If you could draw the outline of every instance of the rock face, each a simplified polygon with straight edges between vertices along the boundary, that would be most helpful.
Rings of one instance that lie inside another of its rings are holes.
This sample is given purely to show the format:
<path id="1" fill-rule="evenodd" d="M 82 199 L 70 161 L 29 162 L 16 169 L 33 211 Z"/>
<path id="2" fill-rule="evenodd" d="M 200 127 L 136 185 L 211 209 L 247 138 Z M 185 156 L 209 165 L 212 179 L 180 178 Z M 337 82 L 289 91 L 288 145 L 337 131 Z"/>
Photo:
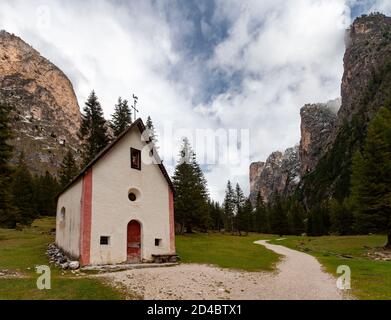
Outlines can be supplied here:
<path id="1" fill-rule="evenodd" d="M 297 145 L 296 147 L 287 149 L 284 153 L 277 151 L 272 153 L 265 162 L 257 162 L 250 165 L 250 198 L 254 206 L 259 193 L 265 203 L 270 202 L 276 194 L 285 196 L 291 194 L 300 181 L 299 147 Z"/>
<path id="2" fill-rule="evenodd" d="M 283 186 L 281 195 L 285 197 L 293 193 L 300 182 L 301 178 L 300 171 L 300 163 L 299 146 L 292 147 L 294 148 L 289 148 L 285 151 L 283 156 L 281 168 L 282 174 L 282 182 Z"/>
<path id="3" fill-rule="evenodd" d="M 351 121 L 352 117 L 359 112 L 359 103 L 365 88 L 367 88 L 369 83 L 372 79 L 374 74 L 380 67 L 384 65 L 385 61 L 390 58 L 391 52 L 391 18 L 380 14 L 373 14 L 368 16 L 364 16 L 356 19 L 347 33 L 346 40 L 346 50 L 344 58 L 344 73 L 341 86 L 342 105 L 338 114 L 338 129 L 342 125 L 344 121 Z M 371 118 L 375 110 L 366 110 Z"/>
<path id="4" fill-rule="evenodd" d="M 58 169 L 67 147 L 76 151 L 80 145 L 77 136 L 81 120 L 79 106 L 71 83 L 64 73 L 49 61 L 43 57 L 34 49 L 19 38 L 4 31 L 0 31 L 0 98 L 14 107 L 13 116 L 14 139 L 12 143 L 15 147 L 15 160 L 23 150 L 28 166 L 33 172 L 42 173 L 46 170 L 54 172 Z"/>
<path id="5" fill-rule="evenodd" d="M 254 205 L 256 201 L 257 195 L 261 194 L 263 201 L 267 202 L 271 201 L 274 195 L 278 194 L 284 197 L 291 195 L 299 184 L 303 176 L 315 168 L 320 158 L 323 154 L 330 136 L 333 131 L 337 118 L 337 113 L 341 103 L 339 98 L 326 103 L 312 104 L 305 105 L 301 110 L 301 138 L 300 145 L 287 149 L 284 153 L 280 152 L 273 152 L 265 162 L 256 162 L 250 165 L 250 199 Z"/>
<path id="6" fill-rule="evenodd" d="M 370 14 L 356 19 L 346 34 L 346 52 L 344 58 L 344 72 L 341 87 L 341 100 L 336 100 L 323 104 L 311 104 L 304 106 L 301 110 L 301 138 L 299 150 L 299 178 L 311 172 L 312 179 L 303 179 L 299 187 L 303 190 L 305 203 L 315 203 L 336 193 L 335 189 L 348 189 L 350 174 L 349 167 L 354 150 L 360 147 L 361 140 L 364 135 L 352 137 L 352 132 L 365 132 L 367 124 L 381 106 L 390 102 L 390 94 L 391 78 L 388 73 L 391 68 L 391 18 L 380 14 Z M 265 170 L 266 164 L 253 164 L 250 173 L 252 199 L 260 192 L 266 201 L 271 199 L 270 195 L 277 192 L 282 195 L 290 193 L 286 191 L 281 192 L 284 184 L 280 178 L 281 174 L 281 166 L 269 166 L 269 170 Z M 322 168 L 318 170 L 321 158 L 325 159 L 322 164 Z"/>
<path id="7" fill-rule="evenodd" d="M 281 167 L 283 154 L 278 151 L 272 153 L 267 159 L 265 163 L 259 162 L 251 164 L 250 169 L 250 181 L 252 181 L 250 191 L 250 197 L 253 204 L 255 204 L 258 194 L 260 194 L 264 202 L 268 202 L 272 194 L 280 187 L 281 175 Z"/>
<path id="8" fill-rule="evenodd" d="M 342 104 L 338 114 L 335 128 L 327 145 L 327 149 L 322 159 L 300 187 L 303 195 L 303 201 L 307 208 L 314 207 L 325 199 L 335 198 L 341 201 L 350 195 L 352 159 L 356 151 L 363 147 L 368 124 L 382 106 L 391 108 L 391 19 L 381 14 L 373 14 L 357 18 L 347 32 L 346 51 L 344 58 L 344 72 L 341 87 Z"/>
<path id="9" fill-rule="evenodd" d="M 260 179 L 262 173 L 265 166 L 265 162 L 255 162 L 250 165 L 250 176 L 249 174 L 250 180 L 250 192 L 252 196 L 252 201 L 255 201 L 256 199 L 257 194 L 261 192 Z"/>
<path id="10" fill-rule="evenodd" d="M 300 111 L 301 119 L 301 130 L 300 153 L 300 173 L 302 177 L 307 173 L 311 172 L 316 166 L 320 158 L 324 153 L 328 141 L 334 129 L 337 119 L 337 113 L 341 103 L 340 99 L 336 99 L 325 104 L 309 104 L 304 106 Z"/>

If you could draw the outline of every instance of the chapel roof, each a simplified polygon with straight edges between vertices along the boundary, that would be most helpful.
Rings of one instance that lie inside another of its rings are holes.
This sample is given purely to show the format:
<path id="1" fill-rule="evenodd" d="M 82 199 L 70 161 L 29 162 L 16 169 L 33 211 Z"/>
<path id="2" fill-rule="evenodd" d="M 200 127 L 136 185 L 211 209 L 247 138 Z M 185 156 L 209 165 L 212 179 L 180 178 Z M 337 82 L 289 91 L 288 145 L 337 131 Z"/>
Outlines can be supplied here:
<path id="1" fill-rule="evenodd" d="M 56 197 L 57 198 L 62 194 L 78 180 L 96 163 L 106 154 L 125 136 L 134 128 L 137 127 L 142 134 L 146 129 L 146 128 L 141 118 L 139 118 L 135 121 L 122 133 L 100 152 L 97 155 L 91 162 L 81 170 L 79 174 L 72 179 L 63 189 Z M 164 166 L 162 161 L 157 153 L 158 152 L 154 152 L 154 156 L 157 164 L 159 168 L 167 182 L 172 191 L 174 192 L 174 187 L 170 178 Z M 151 143 L 150 139 L 147 143 Z"/>

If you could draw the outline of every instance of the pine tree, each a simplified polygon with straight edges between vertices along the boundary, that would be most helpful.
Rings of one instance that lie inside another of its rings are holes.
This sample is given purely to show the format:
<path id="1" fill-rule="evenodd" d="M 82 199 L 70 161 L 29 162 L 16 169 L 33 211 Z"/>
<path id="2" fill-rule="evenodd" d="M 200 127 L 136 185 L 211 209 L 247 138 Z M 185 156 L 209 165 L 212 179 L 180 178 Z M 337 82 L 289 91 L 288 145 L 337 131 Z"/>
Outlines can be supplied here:
<path id="1" fill-rule="evenodd" d="M 281 236 L 285 235 L 289 233 L 289 229 L 287 215 L 286 211 L 283 206 L 281 198 L 278 195 L 274 197 L 273 204 L 271 205 L 270 212 L 270 225 L 272 233 L 277 234 Z"/>
<path id="2" fill-rule="evenodd" d="M 391 248 L 391 110 L 385 108 L 381 108 L 368 126 L 367 135 L 362 152 L 357 151 L 353 159 L 351 182 L 351 196 L 349 200 L 352 206 L 356 221 L 355 226 L 360 233 L 377 232 L 385 232 L 388 236 L 388 240 L 386 247 Z"/>
<path id="3" fill-rule="evenodd" d="M 328 209 L 329 208 L 324 205 L 319 204 L 311 209 L 309 213 L 307 229 L 307 234 L 310 236 L 317 236 L 328 235 L 329 233 L 330 223 L 330 219 Z"/>
<path id="4" fill-rule="evenodd" d="M 239 184 L 240 183 L 237 183 L 235 189 L 235 205 L 236 209 L 234 210 L 236 211 L 235 213 L 236 215 L 239 211 L 241 207 L 242 208 L 246 200 L 246 199 L 242 190 Z"/>
<path id="5" fill-rule="evenodd" d="M 186 201 L 189 200 L 189 195 L 192 191 L 191 181 L 192 183 L 192 168 L 189 164 L 189 159 L 187 154 L 189 151 L 190 147 L 188 143 L 188 140 L 184 140 L 181 148 L 180 155 L 180 159 L 176 167 L 175 172 L 173 178 L 173 183 L 176 191 L 175 196 L 175 221 L 181 225 L 181 233 L 185 233 L 189 218 L 192 214 L 192 210 L 191 201 Z"/>
<path id="6" fill-rule="evenodd" d="M 237 230 L 240 236 L 242 231 L 248 234 L 250 230 L 252 223 L 252 218 L 253 208 L 250 200 L 246 199 L 243 204 L 240 208 L 237 215 Z"/>
<path id="7" fill-rule="evenodd" d="M 295 235 L 300 235 L 304 233 L 305 231 L 305 223 L 304 225 L 305 217 L 305 210 L 303 206 L 299 201 L 291 199 L 287 199 L 285 206 L 288 213 L 288 220 L 289 230 L 290 234 Z"/>
<path id="8" fill-rule="evenodd" d="M 307 216 L 306 223 L 306 233 L 308 236 L 312 236 L 314 234 L 313 227 L 313 221 L 312 216 L 310 211 Z"/>
<path id="9" fill-rule="evenodd" d="M 244 204 L 246 200 L 243 192 L 238 182 L 235 187 L 235 191 L 234 200 L 235 204 L 234 219 L 235 223 L 234 224 L 234 229 L 240 233 L 239 227 L 238 224 L 238 216 L 241 216 L 242 218 L 242 211 Z"/>
<path id="10" fill-rule="evenodd" d="M 224 212 L 225 228 L 227 231 L 234 232 L 234 226 L 235 208 L 236 210 L 235 201 L 235 193 L 232 187 L 232 185 L 230 181 L 228 181 L 227 184 L 224 201 L 223 208 L 224 206 Z"/>
<path id="11" fill-rule="evenodd" d="M 112 116 L 111 127 L 113 130 L 114 136 L 117 137 L 123 132 L 130 126 L 132 122 L 131 115 L 131 111 L 127 100 L 123 100 L 119 96 L 118 102 L 115 106 L 114 113 Z"/>
<path id="12" fill-rule="evenodd" d="M 78 173 L 79 169 L 74 158 L 73 154 L 71 150 L 68 150 L 68 151 L 64 157 L 59 172 L 58 177 L 59 175 L 59 180 L 61 187 L 65 187 Z"/>
<path id="13" fill-rule="evenodd" d="M 94 91 L 93 90 L 85 104 L 82 117 L 82 122 L 79 135 L 83 143 L 82 150 L 83 164 L 86 165 L 109 143 L 109 139 L 107 133 L 106 122 L 104 118 L 102 108 Z"/>
<path id="14" fill-rule="evenodd" d="M 330 219 L 331 225 L 331 231 L 337 233 L 341 235 L 348 235 L 353 233 L 353 227 L 354 217 L 346 199 L 342 202 L 332 198 L 329 202 Z"/>
<path id="15" fill-rule="evenodd" d="M 9 142 L 12 137 L 10 122 L 10 115 L 11 107 L 7 104 L 0 101 L 0 226 L 9 228 L 13 228 L 16 226 L 17 214 L 17 209 L 13 204 L 11 187 L 12 175 L 12 168 L 10 164 L 10 160 L 12 156 L 13 149 Z"/>
<path id="16" fill-rule="evenodd" d="M 213 230 L 220 231 L 224 226 L 223 213 L 222 208 L 221 208 L 219 203 L 218 202 L 210 201 L 209 202 L 211 225 Z"/>
<path id="17" fill-rule="evenodd" d="M 18 209 L 19 213 L 17 218 L 17 222 L 24 225 L 30 225 L 38 216 L 33 204 L 34 204 L 34 191 L 33 180 L 32 176 L 25 163 L 24 154 L 22 153 L 19 158 L 17 166 L 13 176 L 12 187 L 13 201 L 13 205 Z"/>
<path id="18" fill-rule="evenodd" d="M 56 178 L 51 175 L 47 170 L 45 175 L 34 178 L 34 186 L 35 191 L 34 196 L 35 205 L 37 213 L 42 216 L 51 216 L 55 215 L 56 211 L 56 204 L 55 197 L 59 191 L 60 187 Z"/>
<path id="19" fill-rule="evenodd" d="M 148 116 L 147 120 L 146 125 L 148 132 L 149 135 L 151 139 L 154 144 L 156 149 L 158 149 L 157 142 L 158 142 L 157 137 L 156 130 L 153 124 L 152 120 L 150 116 Z"/>
<path id="20" fill-rule="evenodd" d="M 210 222 L 208 214 L 209 214 L 208 205 L 208 193 L 205 179 L 201 169 L 196 160 L 195 154 L 191 148 L 188 139 L 184 138 L 180 153 L 180 158 L 176 167 L 173 179 L 173 183 L 176 191 L 175 198 L 175 217 L 177 222 L 181 224 L 182 232 L 192 233 L 194 227 L 197 227 L 206 230 Z"/>
<path id="21" fill-rule="evenodd" d="M 265 205 L 260 194 L 258 194 L 256 202 L 254 217 L 254 231 L 261 233 L 267 233 L 270 231 L 268 219 L 267 210 Z"/>
<path id="22" fill-rule="evenodd" d="M 193 187 L 194 189 L 194 195 L 193 202 L 196 207 L 198 212 L 198 216 L 196 220 L 197 226 L 203 230 L 203 231 L 207 231 L 207 229 L 211 222 L 209 213 L 208 208 L 209 194 L 207 186 L 207 182 L 201 167 L 198 163 L 196 159 L 196 155 L 193 151 L 192 156 L 191 164 L 195 179 L 195 183 Z"/>

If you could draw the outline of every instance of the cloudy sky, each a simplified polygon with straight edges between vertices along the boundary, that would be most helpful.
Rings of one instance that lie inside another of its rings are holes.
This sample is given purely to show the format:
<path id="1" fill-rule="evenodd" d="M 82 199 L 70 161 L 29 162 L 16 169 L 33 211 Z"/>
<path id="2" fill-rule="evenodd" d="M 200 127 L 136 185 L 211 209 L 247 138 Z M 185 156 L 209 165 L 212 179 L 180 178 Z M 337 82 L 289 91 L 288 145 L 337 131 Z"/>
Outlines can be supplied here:
<path id="1" fill-rule="evenodd" d="M 129 100 L 133 92 L 139 96 L 139 105 L 142 117 L 151 116 L 161 136 L 160 148 L 170 173 L 174 166 L 168 154 L 177 151 L 177 143 L 181 134 L 191 135 L 198 129 L 211 129 L 215 130 L 242 129 L 249 130 L 249 156 L 238 163 L 222 163 L 203 165 L 212 197 L 221 201 L 227 179 L 241 184 L 248 193 L 248 167 L 250 162 L 264 160 L 271 152 L 295 145 L 300 139 L 300 125 L 299 110 L 305 103 L 324 102 L 339 96 L 341 79 L 343 71 L 344 31 L 356 16 L 373 11 L 391 14 L 391 0 L 250 0 L 246 1 L 220 0 L 102 0 L 36 1 L 0 0 L 0 27 L 21 37 L 64 71 L 73 83 L 81 109 L 91 89 L 95 89 L 105 110 L 105 116 L 109 118 L 119 95 Z M 166 134 L 170 127 L 184 130 L 172 137 Z M 239 143 L 242 148 L 247 143 Z"/>

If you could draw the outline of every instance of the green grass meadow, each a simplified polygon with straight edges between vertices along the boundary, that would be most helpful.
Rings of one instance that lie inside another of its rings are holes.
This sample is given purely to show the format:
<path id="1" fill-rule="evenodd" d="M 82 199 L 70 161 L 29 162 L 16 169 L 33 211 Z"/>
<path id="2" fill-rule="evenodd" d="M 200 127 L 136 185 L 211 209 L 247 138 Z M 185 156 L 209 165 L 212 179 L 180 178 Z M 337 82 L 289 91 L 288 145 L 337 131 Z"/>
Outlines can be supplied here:
<path id="1" fill-rule="evenodd" d="M 251 234 L 248 236 L 236 236 L 213 233 L 209 234 L 197 234 L 176 236 L 176 248 L 182 262 L 191 263 L 212 264 L 224 268 L 228 268 L 249 271 L 273 271 L 275 265 L 279 260 L 279 256 L 275 253 L 267 249 L 263 246 L 252 243 L 258 240 L 272 237 L 261 235 Z"/>
<path id="2" fill-rule="evenodd" d="M 49 261 L 45 253 L 48 244 L 54 241 L 54 239 L 50 232 L 54 225 L 54 218 L 38 219 L 32 226 L 21 231 L 16 230 L 0 229 L 0 270 L 6 270 L 18 272 L 20 277 L 0 278 L 0 300 L 34 300 L 38 299 L 45 300 L 56 300 L 63 299 L 67 300 L 120 299 L 125 299 L 124 295 L 120 291 L 116 290 L 99 280 L 86 278 L 81 276 L 77 278 L 69 271 L 63 272 L 57 268 L 51 267 L 51 290 L 39 290 L 35 284 L 40 274 L 36 274 L 35 265 L 48 265 Z"/>

